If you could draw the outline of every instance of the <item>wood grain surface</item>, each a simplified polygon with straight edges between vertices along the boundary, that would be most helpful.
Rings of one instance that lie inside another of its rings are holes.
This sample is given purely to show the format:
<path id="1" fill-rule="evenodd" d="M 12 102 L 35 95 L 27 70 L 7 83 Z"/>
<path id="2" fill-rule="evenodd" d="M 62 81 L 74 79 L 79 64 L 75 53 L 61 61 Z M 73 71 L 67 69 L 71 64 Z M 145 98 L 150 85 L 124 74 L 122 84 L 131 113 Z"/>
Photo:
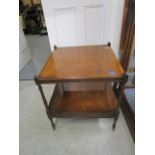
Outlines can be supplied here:
<path id="1" fill-rule="evenodd" d="M 121 77 L 124 73 L 124 72 L 121 66 L 112 49 L 110 46 L 102 45 L 99 45 L 95 46 L 90 46 L 72 47 L 58 48 L 54 50 L 54 51 L 49 57 L 47 62 L 43 68 L 39 75 L 39 80 L 52 80 L 57 81 L 62 80 L 87 79 L 110 78 L 114 78 Z"/>
<path id="2" fill-rule="evenodd" d="M 103 90 L 93 91 L 64 91 L 63 94 L 60 93 L 57 86 L 55 87 L 57 88 L 56 93 L 53 99 L 52 99 L 49 108 L 50 106 L 50 112 L 53 113 L 58 113 L 60 114 L 68 112 L 80 112 L 78 113 L 85 112 L 89 112 L 94 113 L 98 112 L 101 113 L 113 111 L 118 108 L 118 103 L 113 91 L 112 87 L 110 83 L 106 82 L 103 86 Z"/>

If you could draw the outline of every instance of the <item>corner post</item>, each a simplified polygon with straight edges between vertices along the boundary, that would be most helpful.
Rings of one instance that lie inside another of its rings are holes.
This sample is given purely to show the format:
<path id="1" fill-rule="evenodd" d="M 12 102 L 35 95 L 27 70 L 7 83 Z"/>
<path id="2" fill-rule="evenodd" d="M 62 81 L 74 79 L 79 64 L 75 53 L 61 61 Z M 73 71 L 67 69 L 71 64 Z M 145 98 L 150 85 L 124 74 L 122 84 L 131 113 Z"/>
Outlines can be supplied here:
<path id="1" fill-rule="evenodd" d="M 62 95 L 63 95 L 64 87 L 63 83 L 61 82 L 57 84 L 60 92 L 61 94 Z M 54 50 L 57 50 L 58 48 L 55 44 L 54 46 Z"/>
<path id="2" fill-rule="evenodd" d="M 54 50 L 56 50 L 58 48 L 55 44 L 54 46 Z"/>
<path id="3" fill-rule="evenodd" d="M 111 43 L 109 41 L 107 45 L 109 47 L 111 47 Z"/>
<path id="4" fill-rule="evenodd" d="M 53 129 L 54 131 L 55 129 L 55 125 L 51 116 L 50 117 L 49 107 L 47 101 L 43 92 L 42 87 L 39 81 L 38 76 L 35 76 L 34 80 L 36 84 L 37 85 L 39 90 L 44 104 L 46 111 L 46 113 L 51 122 Z"/>
<path id="5" fill-rule="evenodd" d="M 34 80 L 35 80 L 36 85 L 37 85 L 41 95 L 44 105 L 47 111 L 48 107 L 47 100 L 46 99 L 43 92 L 42 87 L 39 81 L 38 76 L 35 76 Z"/>
<path id="6" fill-rule="evenodd" d="M 128 79 L 128 75 L 125 73 L 124 75 L 123 73 L 122 79 L 119 86 L 119 98 L 118 96 L 119 106 L 121 103 L 123 94 L 125 86 L 126 83 Z"/>
<path id="7" fill-rule="evenodd" d="M 128 79 L 128 75 L 126 73 L 124 74 L 123 75 L 121 81 L 119 84 L 118 92 L 119 90 L 118 95 L 118 101 L 119 107 L 122 101 L 122 98 L 124 90 L 125 85 Z M 118 109 L 114 115 L 114 122 L 112 127 L 114 132 L 115 129 L 117 120 L 118 120 L 119 114 L 120 113 Z"/>
<path id="8" fill-rule="evenodd" d="M 118 119 L 120 111 L 117 111 L 114 116 L 114 122 L 112 126 L 113 131 L 114 131 L 116 127 L 116 123 Z"/>

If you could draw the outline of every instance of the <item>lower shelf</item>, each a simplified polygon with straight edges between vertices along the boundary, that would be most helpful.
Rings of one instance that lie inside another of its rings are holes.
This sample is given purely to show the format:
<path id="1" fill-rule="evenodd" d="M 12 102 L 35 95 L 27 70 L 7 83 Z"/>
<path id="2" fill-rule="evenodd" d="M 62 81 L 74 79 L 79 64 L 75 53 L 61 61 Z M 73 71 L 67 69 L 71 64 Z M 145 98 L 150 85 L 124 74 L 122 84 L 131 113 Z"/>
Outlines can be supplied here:
<path id="1" fill-rule="evenodd" d="M 50 107 L 50 112 L 52 116 L 63 116 L 63 118 L 65 114 L 67 116 L 74 115 L 96 117 L 100 117 L 114 111 L 118 108 L 118 103 L 110 83 L 107 83 L 104 88 L 104 90 L 94 91 L 64 91 L 62 95 L 60 92 L 58 86 L 56 86 L 53 96 L 50 102 L 49 109 Z"/>

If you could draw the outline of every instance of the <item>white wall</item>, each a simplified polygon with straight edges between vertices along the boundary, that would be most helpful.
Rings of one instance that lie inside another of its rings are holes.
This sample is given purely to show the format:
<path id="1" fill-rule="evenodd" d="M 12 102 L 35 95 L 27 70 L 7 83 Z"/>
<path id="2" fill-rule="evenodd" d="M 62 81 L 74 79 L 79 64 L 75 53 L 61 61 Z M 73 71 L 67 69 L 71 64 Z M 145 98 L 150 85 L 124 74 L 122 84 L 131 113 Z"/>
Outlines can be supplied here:
<path id="1" fill-rule="evenodd" d="M 116 52 L 117 56 L 119 56 L 119 51 L 120 39 L 121 35 L 122 23 L 122 19 L 123 15 L 124 7 L 125 0 L 110 0 L 112 7 L 111 6 L 111 11 L 112 23 L 114 24 L 110 25 L 114 27 L 110 30 L 112 30 L 110 37 L 111 37 L 111 42 L 113 46 L 113 48 Z"/>
<path id="2" fill-rule="evenodd" d="M 21 24 L 21 22 L 19 22 L 19 72 L 31 59 L 31 54 L 28 46 L 27 41 L 24 34 Z"/>
<path id="3" fill-rule="evenodd" d="M 117 56 L 119 55 L 119 46 L 121 31 L 122 22 L 122 18 L 124 6 L 124 0 L 102 0 L 106 5 L 107 6 L 106 10 L 106 17 L 108 20 L 107 25 L 108 23 L 108 28 L 106 34 L 106 40 L 111 42 L 113 48 Z M 54 6 L 59 7 L 60 4 L 60 7 L 64 7 L 65 5 L 62 3 L 68 3 L 66 6 L 68 5 L 72 6 L 72 1 L 75 5 L 75 1 L 63 0 L 42 0 L 42 3 L 44 14 L 47 27 L 49 38 L 51 48 L 53 51 L 53 46 L 55 42 L 54 36 L 53 33 L 55 33 L 54 30 L 51 20 L 52 12 L 52 7 Z M 88 4 L 89 4 L 89 2 L 96 4 L 100 4 L 101 0 L 88 0 Z M 81 0 L 76 0 L 76 4 L 78 5 L 78 3 L 83 3 L 83 1 Z"/>

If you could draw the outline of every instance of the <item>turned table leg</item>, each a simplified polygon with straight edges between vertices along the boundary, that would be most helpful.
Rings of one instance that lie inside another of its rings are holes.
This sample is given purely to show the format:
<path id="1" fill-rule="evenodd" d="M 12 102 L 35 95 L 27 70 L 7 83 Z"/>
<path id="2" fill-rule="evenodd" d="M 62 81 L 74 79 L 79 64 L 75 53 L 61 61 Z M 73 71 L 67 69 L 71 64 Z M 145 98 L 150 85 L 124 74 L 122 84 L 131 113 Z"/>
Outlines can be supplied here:
<path id="1" fill-rule="evenodd" d="M 112 127 L 113 131 L 114 131 L 116 127 L 116 123 L 118 119 L 119 115 L 119 113 L 121 112 L 117 111 L 114 116 L 114 121 Z"/>
<path id="2" fill-rule="evenodd" d="M 48 117 L 51 122 L 51 124 L 53 128 L 54 131 L 55 129 L 55 125 L 49 111 L 49 107 L 47 101 L 43 92 L 41 84 L 40 85 L 39 81 L 37 77 L 35 77 L 35 82 L 37 85 L 39 89 L 43 102 L 46 109 L 46 112 Z"/>
<path id="3" fill-rule="evenodd" d="M 54 131 L 56 128 L 52 118 L 50 118 L 51 124 Z"/>
<path id="4" fill-rule="evenodd" d="M 119 90 L 119 94 L 118 99 L 119 105 L 119 107 L 122 101 L 122 98 L 125 85 L 125 83 L 126 83 L 128 79 L 128 75 L 126 74 L 125 73 L 122 77 L 122 80 L 119 84 L 119 88 L 117 88 L 117 83 L 114 84 L 114 88 L 115 90 L 118 89 Z M 114 131 L 115 130 L 117 119 L 118 121 L 119 113 L 121 112 L 117 111 L 114 115 L 114 122 L 112 127 Z"/>

